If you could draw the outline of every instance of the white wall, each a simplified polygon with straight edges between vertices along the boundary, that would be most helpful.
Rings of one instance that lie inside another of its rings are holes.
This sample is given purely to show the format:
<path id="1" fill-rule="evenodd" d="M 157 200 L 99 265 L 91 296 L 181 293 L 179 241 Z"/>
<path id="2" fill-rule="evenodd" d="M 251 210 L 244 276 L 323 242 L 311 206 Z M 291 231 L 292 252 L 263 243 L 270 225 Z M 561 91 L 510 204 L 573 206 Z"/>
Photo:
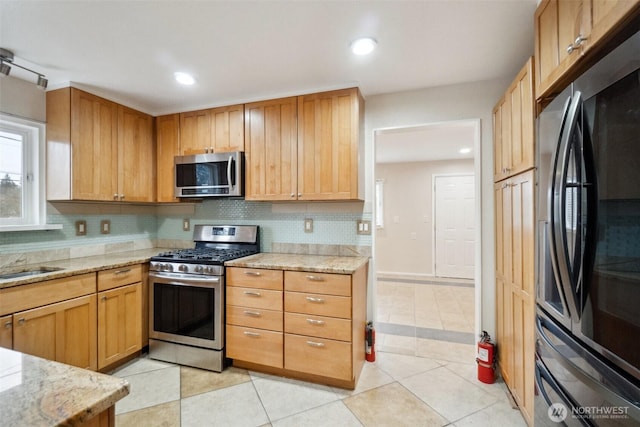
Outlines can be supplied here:
<path id="1" fill-rule="evenodd" d="M 442 161 L 397 163 L 378 163 L 375 169 L 376 179 L 384 179 L 384 227 L 376 230 L 375 267 L 378 274 L 408 275 L 406 277 L 418 277 L 433 276 L 433 252 L 432 248 L 433 230 L 433 196 L 433 174 L 452 174 L 457 173 L 474 174 L 474 159 Z"/>
<path id="2" fill-rule="evenodd" d="M 6 113 L 17 116 L 43 122 L 46 122 L 46 95 L 44 90 L 38 88 L 35 83 L 8 76 L 0 79 L 0 112 Z"/>
<path id="3" fill-rule="evenodd" d="M 509 85 L 511 78 L 439 87 L 407 92 L 400 92 L 366 97 L 365 108 L 365 154 L 367 191 L 366 198 L 372 205 L 375 177 L 374 131 L 378 129 L 420 125 L 453 120 L 474 119 L 481 119 L 481 160 L 482 164 L 481 191 L 482 214 L 480 223 L 482 228 L 482 294 L 481 329 L 488 331 L 491 335 L 495 335 L 495 255 L 494 232 L 493 193 L 492 113 L 493 107 Z M 370 300 L 369 313 L 374 311 Z"/>

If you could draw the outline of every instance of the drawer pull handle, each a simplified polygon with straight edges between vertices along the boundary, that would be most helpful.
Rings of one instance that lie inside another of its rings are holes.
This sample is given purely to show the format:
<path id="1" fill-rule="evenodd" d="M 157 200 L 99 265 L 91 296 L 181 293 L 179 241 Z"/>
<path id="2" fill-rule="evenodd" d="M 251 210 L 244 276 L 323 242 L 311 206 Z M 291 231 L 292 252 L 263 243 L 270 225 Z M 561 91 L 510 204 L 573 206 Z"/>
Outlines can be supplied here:
<path id="1" fill-rule="evenodd" d="M 261 313 L 260 312 L 252 311 L 244 311 L 244 314 L 248 316 L 255 317 L 261 317 Z"/>
<path id="2" fill-rule="evenodd" d="M 132 270 L 130 269 L 122 269 L 124 270 L 119 270 L 114 272 L 115 275 L 125 274 L 130 272 Z"/>
<path id="3" fill-rule="evenodd" d="M 309 319 L 306 319 L 309 324 L 316 325 L 324 325 L 326 322 L 322 320 L 311 319 L 307 318 Z"/>
<path id="4" fill-rule="evenodd" d="M 244 331 L 244 335 L 248 336 L 249 337 L 256 338 L 260 337 L 260 334 L 258 333 L 246 331 Z"/>
<path id="5" fill-rule="evenodd" d="M 254 276 L 261 276 L 261 272 L 251 271 L 245 271 L 245 275 Z"/>
<path id="6" fill-rule="evenodd" d="M 243 292 L 245 295 L 259 297 L 261 296 L 261 294 L 260 292 L 252 291 L 245 291 Z"/>
<path id="7" fill-rule="evenodd" d="M 306 299 L 307 301 L 315 303 L 323 303 L 326 301 L 322 298 L 312 297 L 307 296 Z"/>
<path id="8" fill-rule="evenodd" d="M 311 281 L 316 281 L 320 282 L 325 280 L 324 278 L 320 276 L 308 275 L 304 277 Z"/>
<path id="9" fill-rule="evenodd" d="M 311 341 L 306 341 L 306 343 L 310 346 L 318 348 L 322 348 L 325 347 L 325 344 L 323 343 Z"/>

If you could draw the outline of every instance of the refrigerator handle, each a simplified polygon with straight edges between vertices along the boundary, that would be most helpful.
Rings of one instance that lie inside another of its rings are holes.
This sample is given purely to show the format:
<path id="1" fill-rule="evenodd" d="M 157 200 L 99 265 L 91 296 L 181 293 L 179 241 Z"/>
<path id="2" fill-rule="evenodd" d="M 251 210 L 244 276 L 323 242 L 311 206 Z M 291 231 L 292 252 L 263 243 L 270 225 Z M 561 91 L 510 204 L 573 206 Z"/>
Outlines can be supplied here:
<path id="1" fill-rule="evenodd" d="M 581 317 L 580 305 L 578 305 L 578 295 L 576 294 L 577 278 L 572 272 L 569 263 L 569 257 L 566 227 L 566 204 L 567 184 L 566 180 L 570 158 L 572 136 L 576 128 L 581 102 L 580 92 L 576 92 L 569 102 L 565 103 L 565 108 L 557 151 L 555 156 L 552 181 L 550 208 L 552 265 L 558 282 L 563 291 L 570 315 L 576 319 Z"/>

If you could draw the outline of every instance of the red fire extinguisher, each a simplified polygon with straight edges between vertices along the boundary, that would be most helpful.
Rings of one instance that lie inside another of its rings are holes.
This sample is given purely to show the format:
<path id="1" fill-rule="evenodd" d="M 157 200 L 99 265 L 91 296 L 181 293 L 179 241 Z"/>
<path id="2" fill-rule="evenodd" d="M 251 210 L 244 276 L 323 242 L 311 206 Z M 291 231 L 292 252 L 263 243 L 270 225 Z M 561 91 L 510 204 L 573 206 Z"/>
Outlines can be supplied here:
<path id="1" fill-rule="evenodd" d="M 478 380 L 485 383 L 490 384 L 494 383 L 495 379 L 495 362 L 496 358 L 495 345 L 491 340 L 491 338 L 487 332 L 483 331 L 478 344 L 478 348 L 476 360 L 478 367 Z"/>
<path id="2" fill-rule="evenodd" d="M 366 324 L 365 331 L 365 340 L 366 344 L 365 357 L 366 361 L 371 362 L 375 362 L 375 330 L 371 321 Z"/>

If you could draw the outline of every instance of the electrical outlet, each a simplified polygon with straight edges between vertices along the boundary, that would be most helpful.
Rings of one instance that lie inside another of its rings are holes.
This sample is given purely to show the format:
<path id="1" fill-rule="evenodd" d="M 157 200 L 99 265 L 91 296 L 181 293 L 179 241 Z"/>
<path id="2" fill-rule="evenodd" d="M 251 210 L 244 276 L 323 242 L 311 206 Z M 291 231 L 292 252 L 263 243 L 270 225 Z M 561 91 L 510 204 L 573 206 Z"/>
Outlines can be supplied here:
<path id="1" fill-rule="evenodd" d="M 111 226 L 110 220 L 102 220 L 100 226 L 101 235 L 102 234 L 110 234 L 110 230 Z"/>
<path id="2" fill-rule="evenodd" d="M 87 230 L 86 227 L 86 221 L 84 220 L 79 220 L 75 222 L 76 234 L 78 236 L 82 236 L 86 235 Z"/>
<path id="3" fill-rule="evenodd" d="M 190 219 L 188 218 L 184 218 L 183 220 L 182 227 L 183 231 L 190 231 Z"/>
<path id="4" fill-rule="evenodd" d="M 305 233 L 312 233 L 313 231 L 313 219 L 308 218 L 304 220 L 304 229 Z"/>
<path id="5" fill-rule="evenodd" d="M 367 220 L 357 220 L 357 234 L 362 235 L 370 235 L 371 233 L 371 221 Z"/>

